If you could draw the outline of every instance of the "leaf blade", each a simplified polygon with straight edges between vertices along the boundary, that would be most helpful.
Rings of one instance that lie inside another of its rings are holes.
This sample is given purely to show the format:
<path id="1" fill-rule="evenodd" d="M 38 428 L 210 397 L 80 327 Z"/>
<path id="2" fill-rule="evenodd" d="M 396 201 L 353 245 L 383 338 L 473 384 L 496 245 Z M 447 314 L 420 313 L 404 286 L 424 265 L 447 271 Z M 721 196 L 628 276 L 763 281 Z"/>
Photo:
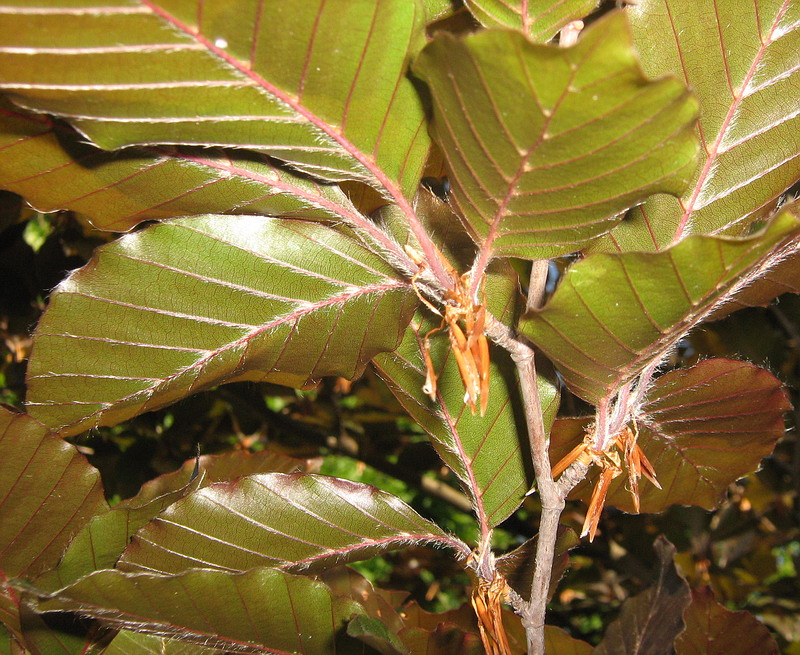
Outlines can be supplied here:
<path id="1" fill-rule="evenodd" d="M 380 259 L 347 235 L 320 224 L 250 216 L 203 216 L 157 224 L 99 249 L 91 262 L 59 285 L 34 337 L 37 345 L 29 369 L 29 412 L 46 422 L 73 433 L 88 425 L 112 423 L 172 402 L 199 389 L 233 379 L 277 379 L 298 385 L 321 375 L 356 376 L 377 352 L 394 348 L 417 301 L 407 282 L 401 279 Z M 101 316 L 103 321 L 83 322 L 85 315 Z M 75 380 L 83 381 L 76 396 Z"/>
<path id="2" fill-rule="evenodd" d="M 696 105 L 685 88 L 675 80 L 646 81 L 638 68 L 623 14 L 611 14 L 587 30 L 574 48 L 559 48 L 532 44 L 517 32 L 485 31 L 460 40 L 441 34 L 420 55 L 413 70 L 429 84 L 435 102 L 432 131 L 446 158 L 453 200 L 487 259 L 492 254 L 539 259 L 578 250 L 588 241 L 608 231 L 620 220 L 617 214 L 655 192 L 680 193 L 694 165 L 696 142 L 690 131 L 696 115 Z"/>

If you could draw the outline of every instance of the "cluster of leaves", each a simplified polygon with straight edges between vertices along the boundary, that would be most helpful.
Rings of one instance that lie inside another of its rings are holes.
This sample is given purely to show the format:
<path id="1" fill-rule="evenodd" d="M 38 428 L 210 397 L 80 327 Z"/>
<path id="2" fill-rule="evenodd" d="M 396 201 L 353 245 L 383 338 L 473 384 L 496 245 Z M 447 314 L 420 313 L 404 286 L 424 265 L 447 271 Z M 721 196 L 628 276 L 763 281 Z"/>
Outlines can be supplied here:
<path id="1" fill-rule="evenodd" d="M 554 492 L 589 501 L 595 477 L 573 466 L 558 491 L 548 468 L 588 435 L 600 453 L 631 424 L 662 485 L 641 487 L 641 511 L 659 513 L 678 503 L 714 509 L 731 483 L 755 469 L 783 434 L 788 398 L 778 378 L 752 363 L 718 356 L 656 375 L 688 330 L 800 289 L 800 206 L 786 197 L 800 176 L 797 103 L 800 4 L 771 0 L 743 8 L 736 2 L 643 0 L 621 11 L 599 11 L 572 48 L 548 43 L 559 31 L 594 10 L 596 2 L 407 1 L 239 2 L 25 0 L 0 9 L 0 184 L 42 211 L 64 210 L 101 233 L 129 232 L 95 251 L 88 264 L 59 282 L 35 331 L 27 378 L 26 414 L 1 412 L 0 646 L 8 653 L 411 652 L 522 652 L 537 645 L 532 625 L 543 549 L 551 535 L 557 554 L 546 581 L 560 578 L 577 538 L 569 528 L 542 533 L 496 560 L 490 549 L 493 530 L 516 512 L 535 483 L 542 495 L 542 526 Z M 356 379 L 368 366 L 381 377 L 457 479 L 474 514 L 474 530 L 458 537 L 387 491 L 318 473 L 319 462 L 266 451 L 201 458 L 144 485 L 135 496 L 109 507 L 97 472 L 64 438 L 123 422 L 223 383 L 242 381 L 309 387 L 325 376 Z M 541 636 L 548 652 L 715 652 L 728 634 L 724 652 L 778 652 L 773 638 L 753 616 L 726 611 L 706 589 L 691 590 L 675 569 L 673 546 L 659 539 L 654 585 L 626 602 L 596 648 L 551 626 Z M 483 585 L 503 580 L 516 611 L 499 613 L 501 641 L 468 608 L 431 616 L 403 594 L 375 587 L 341 564 L 420 544 L 447 549 Z M 487 408 L 477 416 L 465 406 L 457 324 L 479 305 L 492 341 Z M 557 288 L 543 308 L 536 302 L 544 259 L 561 265 Z M 595 415 L 558 417 L 560 381 Z M 634 510 L 622 475 L 608 489 L 607 506 Z M 447 176 L 445 199 L 426 191 L 422 178 Z M 532 343 L 559 374 L 532 371 Z M 441 324 L 434 311 L 447 315 L 451 338 L 429 337 Z M 68 612 L 94 621 L 80 626 L 53 623 Z M 533 268 L 526 300 L 518 274 Z"/>

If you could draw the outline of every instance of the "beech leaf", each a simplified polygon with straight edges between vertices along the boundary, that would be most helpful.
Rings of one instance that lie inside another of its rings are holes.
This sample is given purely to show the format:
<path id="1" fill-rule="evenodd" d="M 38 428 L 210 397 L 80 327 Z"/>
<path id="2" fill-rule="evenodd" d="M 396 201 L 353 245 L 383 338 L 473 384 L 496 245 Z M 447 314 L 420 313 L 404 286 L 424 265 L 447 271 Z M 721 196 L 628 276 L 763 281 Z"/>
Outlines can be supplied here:
<path id="1" fill-rule="evenodd" d="M 693 236 L 659 253 L 636 253 L 592 254 L 568 269 L 551 300 L 542 310 L 530 313 L 520 323 L 521 330 L 555 363 L 572 391 L 593 404 L 613 395 L 622 385 L 632 380 L 646 367 L 660 360 L 687 331 L 705 319 L 783 259 L 796 255 L 800 244 L 800 209 L 794 204 L 776 218 L 766 230 L 749 238 Z"/>
<path id="2" fill-rule="evenodd" d="M 0 535 L 0 620 L 21 643 L 25 643 L 20 622 L 19 594 L 6 584 L 10 578 L 25 576 L 32 577 L 45 570 L 55 566 L 73 534 L 95 514 L 108 509 L 99 474 L 74 447 L 48 432 L 43 426 L 26 415 L 17 414 L 0 405 Z"/>
<path id="3" fill-rule="evenodd" d="M 675 644 L 675 655 L 750 655 L 756 653 L 760 655 L 779 655 L 779 648 L 767 627 L 746 611 L 730 611 L 716 601 L 710 588 L 704 587 L 692 591 L 692 603 L 684 614 L 686 629 L 678 638 Z"/>
<path id="4" fill-rule="evenodd" d="M 731 483 L 757 469 L 763 457 L 768 456 L 784 433 L 783 415 L 791 408 L 780 381 L 767 371 L 749 363 L 724 359 L 709 359 L 690 368 L 671 371 L 654 382 L 638 415 L 638 444 L 655 468 L 661 491 L 644 478 L 638 486 L 642 512 L 662 512 L 672 504 L 696 505 L 710 510 L 715 508 Z M 551 437 L 551 459 L 556 462 L 581 440 L 586 421 L 556 421 Z M 634 508 L 627 486 L 627 475 L 623 474 L 611 483 L 605 505 L 633 512 Z M 597 473 L 593 470 L 588 479 L 573 491 L 573 496 L 588 501 Z"/>
<path id="5" fill-rule="evenodd" d="M 337 186 L 314 183 L 280 168 L 264 154 L 206 148 L 200 149 L 151 146 L 112 153 L 105 152 L 85 143 L 85 138 L 64 124 L 19 109 L 0 96 L 0 186 L 21 195 L 41 212 L 70 209 L 86 218 L 96 227 L 103 230 L 126 231 L 142 221 L 205 213 L 258 214 L 309 219 L 342 221 L 377 232 L 356 210 Z"/>
<path id="6" fill-rule="evenodd" d="M 378 373 L 411 416 L 430 436 L 432 444 L 442 459 L 454 472 L 472 501 L 480 524 L 488 529 L 500 523 L 518 508 L 533 483 L 533 474 L 527 446 L 528 438 L 521 397 L 513 363 L 505 351 L 490 345 L 491 358 L 489 402 L 485 416 L 472 415 L 464 400 L 464 388 L 455 358 L 451 356 L 449 340 L 443 333 L 430 339 L 432 361 L 439 376 L 437 400 L 433 401 L 423 392 L 426 370 L 421 348 L 425 335 L 440 324 L 439 317 L 431 318 L 427 315 L 418 314 L 407 329 L 402 342 L 396 350 L 378 356 L 373 363 Z M 501 321 L 512 321 L 517 310 L 518 280 L 504 265 L 490 268 L 487 276 L 486 293 L 489 310 Z M 544 410 L 546 427 L 550 427 L 558 406 L 558 390 L 545 375 L 538 375 L 539 391 Z M 507 303 L 498 307 L 498 301 Z"/>
<path id="7" fill-rule="evenodd" d="M 36 14 L 10 8 L 0 15 L 0 86 L 19 106 L 65 118 L 104 150 L 133 145 L 166 144 L 233 147 L 257 150 L 291 163 L 297 168 L 326 180 L 359 179 L 401 197 L 401 190 L 414 194 L 429 145 L 422 103 L 406 73 L 409 60 L 424 44 L 422 5 L 415 0 L 331 0 L 325 3 L 287 3 L 283 0 L 251 0 L 208 6 L 200 0 L 144 0 L 135 5 L 117 0 L 76 11 L 59 0 L 42 0 Z M 49 34 L 69 35 L 54 47 Z"/>
<path id="8" fill-rule="evenodd" d="M 167 637 L 174 636 L 190 643 L 247 653 L 301 652 L 305 655 L 327 655 L 331 653 L 360 653 L 363 646 L 354 640 L 350 643 L 334 642 L 347 621 L 364 611 L 352 600 L 334 597 L 326 586 L 319 582 L 273 569 L 257 568 L 237 575 L 217 570 L 193 570 L 174 576 L 126 573 L 114 570 L 98 571 L 40 601 L 37 610 L 42 613 L 70 611 L 100 619 L 114 627 L 131 628 L 141 633 Z"/>
<path id="9" fill-rule="evenodd" d="M 535 42 L 545 42 L 552 38 L 558 31 L 571 21 L 585 17 L 597 6 L 599 0 L 465 0 L 466 5 L 474 16 L 486 27 L 503 27 L 519 30 Z"/>
<path id="10" fill-rule="evenodd" d="M 260 565 L 296 571 L 323 568 L 349 561 L 367 559 L 386 550 L 418 544 L 452 547 L 461 558 L 469 554 L 469 547 L 420 516 L 396 497 L 368 485 L 319 475 L 268 473 L 246 477 L 234 482 L 215 484 L 200 490 L 173 504 L 135 534 L 132 542 L 117 564 L 122 570 L 176 573 L 193 567 L 216 568 L 232 571 L 243 571 Z"/>
<path id="11" fill-rule="evenodd" d="M 654 545 L 658 559 L 658 576 L 653 586 L 624 603 L 619 617 L 609 625 L 602 641 L 593 651 L 593 655 L 670 655 L 673 651 L 673 641 L 684 628 L 683 613 L 690 603 L 690 591 L 687 583 L 678 573 L 674 563 L 675 547 L 662 536 L 657 539 Z"/>
<path id="12" fill-rule="evenodd" d="M 121 630 L 103 652 L 103 655 L 220 655 L 221 651 L 196 644 L 187 643 L 183 641 L 125 630 Z"/>
<path id="13" fill-rule="evenodd" d="M 438 34 L 417 59 L 413 70 L 430 85 L 434 105 L 433 134 L 445 157 L 452 190 L 451 200 L 459 209 L 476 242 L 488 253 L 537 259 L 578 250 L 589 240 L 611 229 L 620 219 L 619 213 L 657 191 L 680 194 L 693 169 L 697 144 L 692 129 L 698 108 L 685 87 L 674 79 L 646 80 L 639 70 L 624 15 L 615 12 L 589 27 L 574 48 L 563 48 L 533 44 L 518 32 L 488 30 L 460 39 L 446 33 Z"/>
<path id="14" fill-rule="evenodd" d="M 136 531 L 153 519 L 168 506 L 192 492 L 215 482 L 226 481 L 255 473 L 308 471 L 317 468 L 316 460 L 301 460 L 265 450 L 257 453 L 235 451 L 216 456 L 205 456 L 187 461 L 181 469 L 173 473 L 160 476 L 146 483 L 135 497 L 121 501 L 108 511 L 94 516 L 72 539 L 58 566 L 36 579 L 36 587 L 51 590 L 61 588 L 96 570 L 114 567 Z M 194 469 L 197 463 L 198 469 L 196 477 Z"/>
<path id="15" fill-rule="evenodd" d="M 157 224 L 98 249 L 87 266 L 72 274 L 56 288 L 34 337 L 34 351 L 28 369 L 30 414 L 69 435 L 95 425 L 112 425 L 140 413 L 166 405 L 188 394 L 233 379 L 270 380 L 301 385 L 326 374 L 354 378 L 376 353 L 395 348 L 418 300 L 410 288 L 385 262 L 343 233 L 320 224 L 250 216 L 202 216 Z"/>
<path id="16" fill-rule="evenodd" d="M 800 114 L 797 101 L 800 78 L 800 6 L 789 0 L 769 0 L 743 3 L 739 0 L 640 0 L 626 9 L 643 69 L 648 76 L 674 75 L 692 89 L 700 104 L 701 116 L 696 131 L 703 147 L 691 183 L 681 197 L 656 196 L 632 212 L 602 247 L 623 250 L 659 250 L 690 234 L 743 234 L 750 222 L 761 219 L 772 211 L 776 199 L 800 179 Z"/>

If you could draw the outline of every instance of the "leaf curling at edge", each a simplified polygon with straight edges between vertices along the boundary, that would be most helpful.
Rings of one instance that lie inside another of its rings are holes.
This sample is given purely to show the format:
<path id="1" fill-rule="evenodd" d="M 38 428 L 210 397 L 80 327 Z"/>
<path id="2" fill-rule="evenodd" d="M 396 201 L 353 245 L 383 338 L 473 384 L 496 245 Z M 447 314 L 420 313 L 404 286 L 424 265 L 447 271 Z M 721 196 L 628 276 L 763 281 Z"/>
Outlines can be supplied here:
<path id="1" fill-rule="evenodd" d="M 758 234 L 745 238 L 692 236 L 658 253 L 607 253 L 590 255 L 568 269 L 554 295 L 543 309 L 527 314 L 520 322 L 520 328 L 554 363 L 573 392 L 594 405 L 608 404 L 624 386 L 631 383 L 646 369 L 652 370 L 687 332 L 710 317 L 715 312 L 782 262 L 797 259 L 800 252 L 800 202 L 788 205 Z"/>
<path id="2" fill-rule="evenodd" d="M 368 559 L 384 551 L 414 544 L 450 547 L 460 559 L 469 556 L 469 547 L 417 513 L 397 497 L 365 484 L 314 474 L 265 473 L 245 477 L 235 481 L 210 485 L 174 503 L 136 533 L 117 565 L 121 570 L 175 573 L 194 567 L 216 568 L 228 571 L 243 571 L 262 565 L 295 572 L 317 571 L 340 563 Z"/>
<path id="3" fill-rule="evenodd" d="M 533 44 L 518 32 L 491 29 L 460 39 L 442 33 L 419 55 L 413 69 L 430 87 L 434 104 L 433 134 L 445 157 L 454 202 L 481 251 L 476 267 L 481 272 L 492 256 L 513 256 L 536 259 L 573 252 L 619 223 L 623 211 L 655 192 L 681 193 L 693 168 L 698 144 L 692 132 L 698 106 L 685 87 L 673 79 L 647 80 L 638 68 L 624 14 L 610 13 L 584 32 L 576 47 L 562 48 Z"/>
<path id="4" fill-rule="evenodd" d="M 36 604 L 37 611 L 43 613 L 68 611 L 98 619 L 111 626 L 159 636 L 174 637 L 190 643 L 247 653 L 302 652 L 306 655 L 327 655 L 334 650 L 333 641 L 339 639 L 348 620 L 365 612 L 360 604 L 348 598 L 337 597 L 321 582 L 270 568 L 255 568 L 240 574 L 208 569 L 192 569 L 176 575 L 160 575 L 106 570 L 98 571 L 54 593 L 41 595 Z M 362 653 L 360 644 L 337 641 L 336 653 Z"/>
<path id="5" fill-rule="evenodd" d="M 769 372 L 747 362 L 719 358 L 705 360 L 689 368 L 673 370 L 656 379 L 652 384 L 636 418 L 639 434 L 637 443 L 654 467 L 662 490 L 644 480 L 639 483 L 640 512 L 662 513 L 672 504 L 698 506 L 708 510 L 716 508 L 731 483 L 757 469 L 762 459 L 770 454 L 784 433 L 784 415 L 791 407 L 782 383 Z M 557 461 L 581 441 L 591 419 L 558 419 L 551 434 L 551 459 Z M 605 505 L 629 512 L 635 512 L 628 486 L 627 470 L 610 484 Z M 588 502 L 598 475 L 594 467 L 586 479 L 574 488 L 570 496 Z"/>
<path id="6" fill-rule="evenodd" d="M 67 436 L 97 425 L 114 424 L 143 412 L 170 404 L 202 388 L 234 380 L 268 380 L 299 387 L 325 374 L 354 378 L 374 355 L 395 348 L 418 302 L 408 282 L 346 232 L 321 224 L 253 216 L 216 216 L 210 215 L 157 223 L 98 249 L 88 264 L 69 276 L 52 294 L 49 306 L 37 328 L 28 373 L 28 410 L 33 416 Z"/>

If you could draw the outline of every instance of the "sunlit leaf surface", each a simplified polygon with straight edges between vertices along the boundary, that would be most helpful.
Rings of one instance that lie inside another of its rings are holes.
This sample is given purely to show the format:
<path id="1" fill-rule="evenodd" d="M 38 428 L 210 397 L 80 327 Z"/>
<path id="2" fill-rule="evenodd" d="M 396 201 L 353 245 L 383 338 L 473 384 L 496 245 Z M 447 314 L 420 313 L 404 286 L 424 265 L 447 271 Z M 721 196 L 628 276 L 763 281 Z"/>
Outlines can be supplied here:
<path id="1" fill-rule="evenodd" d="M 221 651 L 204 647 L 198 644 L 187 643 L 179 640 L 122 630 L 116 635 L 107 648 L 103 651 L 103 655 L 218 655 Z"/>
<path id="2" fill-rule="evenodd" d="M 0 187 L 16 192 L 41 211 L 68 209 L 79 213 L 100 229 L 124 231 L 143 221 L 204 213 L 258 214 L 344 221 L 354 224 L 364 222 L 338 187 L 313 183 L 279 168 L 265 155 L 215 149 L 197 149 L 151 146 L 112 153 L 102 151 L 85 143 L 86 139 L 64 124 L 21 110 L 0 96 Z"/>
<path id="3" fill-rule="evenodd" d="M 455 358 L 451 355 L 448 337 L 443 333 L 430 339 L 432 360 L 439 375 L 437 399 L 434 403 L 422 390 L 426 373 L 421 348 L 425 334 L 439 325 L 438 317 L 431 318 L 426 310 L 425 317 L 420 313 L 412 322 L 397 350 L 380 355 L 373 362 L 378 372 L 407 411 L 430 436 L 433 446 L 458 477 L 473 503 L 480 522 L 487 526 L 497 525 L 517 509 L 533 483 L 533 474 L 527 445 L 528 437 L 514 365 L 509 356 L 501 348 L 490 347 L 491 359 L 489 403 L 485 416 L 473 415 L 464 400 L 464 388 Z M 518 294 L 516 277 L 507 275 L 504 268 L 489 273 L 487 284 L 487 301 L 489 308 L 500 320 L 513 321 Z M 558 406 L 558 393 L 553 383 L 539 375 L 539 392 L 543 404 L 547 428 L 551 424 Z"/>
<path id="4" fill-rule="evenodd" d="M 201 0 L 142 0 L 134 4 L 117 0 L 87 6 L 79 1 L 40 0 L 4 10 L 0 16 L 0 87 L 22 106 L 63 117 L 105 150 L 139 144 L 172 144 L 240 147 L 259 150 L 284 160 L 323 179 L 360 179 L 398 195 L 401 189 L 414 193 L 428 146 L 422 104 L 406 73 L 410 57 L 424 44 L 422 5 L 415 1 L 365 0 L 289 3 L 282 0 L 244 0 L 233 3 L 206 3 Z"/>
<path id="5" fill-rule="evenodd" d="M 779 648 L 767 627 L 758 621 L 755 616 L 746 611 L 731 611 L 716 601 L 710 588 L 704 587 L 692 591 L 692 602 L 684 615 L 686 629 L 678 638 L 675 644 L 675 655 L 752 655 L 756 652 L 760 655 L 779 655 Z"/>
<path id="6" fill-rule="evenodd" d="M 36 331 L 34 353 L 29 366 L 29 411 L 45 423 L 73 433 L 91 425 L 110 424 L 172 402 L 198 390 L 232 379 L 269 379 L 297 384 L 325 375 L 354 378 L 376 353 L 395 348 L 418 300 L 405 281 L 398 279 L 387 264 L 345 234 L 320 224 L 249 216 L 203 216 L 154 225 L 97 250 L 91 262 L 59 284 Z"/>
<path id="7" fill-rule="evenodd" d="M 569 49 L 533 44 L 517 32 L 487 30 L 461 39 L 441 33 L 422 53 L 413 68 L 430 86 L 434 103 L 433 133 L 446 158 L 453 200 L 464 216 L 475 239 L 488 252 L 538 259 L 576 250 L 592 238 L 611 229 L 619 221 L 619 213 L 657 191 L 680 194 L 694 167 L 696 144 L 692 131 L 697 108 L 685 87 L 675 79 L 645 80 L 638 67 L 624 15 L 616 12 L 586 29 L 577 45 Z"/>
<path id="8" fill-rule="evenodd" d="M 41 425 L 27 416 L 14 413 L 0 406 L 0 526 L 0 620 L 19 636 L 20 629 L 18 611 L 19 594 L 4 586 L 4 580 L 19 576 L 32 577 L 56 564 L 73 534 L 95 514 L 107 509 L 99 474 L 74 447 L 51 434 Z"/>
<path id="9" fill-rule="evenodd" d="M 367 559 L 383 551 L 416 543 L 452 547 L 461 558 L 469 554 L 468 547 L 419 515 L 396 497 L 368 485 L 323 476 L 304 474 L 264 474 L 246 477 L 236 482 L 211 485 L 175 503 L 137 533 L 118 566 L 124 570 L 175 573 L 194 567 L 211 567 L 240 572 L 260 565 L 293 570 L 317 569 L 346 561 Z"/>
<path id="10" fill-rule="evenodd" d="M 590 255 L 569 269 L 553 297 L 543 310 L 529 314 L 521 322 L 521 330 L 553 360 L 572 390 L 589 402 L 596 402 L 639 374 L 645 366 L 660 359 L 680 337 L 786 256 L 798 250 L 800 227 L 794 208 L 781 214 L 766 230 L 755 236 L 743 239 L 697 236 L 691 237 L 660 253 L 630 253 Z"/>
<path id="11" fill-rule="evenodd" d="M 597 0 L 465 0 L 465 4 L 479 21 L 487 27 L 502 27 L 520 30 L 535 42 L 546 42 L 570 21 L 582 18 L 589 14 L 598 4 Z"/>
<path id="12" fill-rule="evenodd" d="M 778 196 L 800 179 L 800 5 L 792 0 L 760 0 L 751 3 L 738 0 L 640 0 L 628 7 L 633 36 L 645 73 L 654 76 L 672 74 L 691 88 L 701 104 L 701 117 L 697 129 L 702 148 L 692 184 L 679 199 L 661 195 L 648 201 L 617 229 L 603 246 L 610 249 L 637 250 L 658 250 L 689 234 L 727 233 L 740 235 L 750 221 L 760 218 Z"/>
<path id="13" fill-rule="evenodd" d="M 724 359 L 708 359 L 690 368 L 672 371 L 656 380 L 638 414 L 638 443 L 655 468 L 661 491 L 644 478 L 639 485 L 642 512 L 662 512 L 672 504 L 694 505 L 714 510 L 731 483 L 757 469 L 763 457 L 768 456 L 784 433 L 784 414 L 791 408 L 780 381 L 767 371 L 748 363 Z M 556 421 L 552 434 L 551 459 L 556 462 L 581 440 L 586 421 Z M 634 511 L 626 472 L 611 483 L 606 504 L 630 512 Z M 588 501 L 597 475 L 594 470 L 587 480 L 575 489 L 573 496 Z"/>
<path id="14" fill-rule="evenodd" d="M 37 587 L 55 590 L 71 583 L 95 570 L 113 567 L 128 545 L 134 533 L 173 503 L 195 490 L 216 482 L 232 480 L 247 475 L 270 472 L 293 472 L 313 470 L 318 464 L 313 460 L 299 460 L 265 450 L 257 453 L 235 451 L 216 456 L 204 456 L 199 459 L 195 478 L 195 460 L 188 460 L 180 470 L 154 479 L 145 484 L 136 496 L 122 501 L 106 512 L 97 515 L 76 534 L 56 568 L 37 578 Z"/>
<path id="15" fill-rule="evenodd" d="M 305 655 L 328 655 L 334 651 L 336 634 L 349 619 L 364 612 L 354 601 L 333 597 L 326 585 L 308 578 L 290 575 L 278 570 L 260 568 L 236 575 L 216 570 L 194 570 L 175 576 L 132 574 L 111 570 L 96 572 L 39 603 L 39 612 L 68 610 L 99 618 L 114 626 L 135 628 L 139 632 L 165 636 L 178 636 L 187 642 L 247 653 L 299 652 Z M 338 642 L 336 653 L 362 652 Z"/>

